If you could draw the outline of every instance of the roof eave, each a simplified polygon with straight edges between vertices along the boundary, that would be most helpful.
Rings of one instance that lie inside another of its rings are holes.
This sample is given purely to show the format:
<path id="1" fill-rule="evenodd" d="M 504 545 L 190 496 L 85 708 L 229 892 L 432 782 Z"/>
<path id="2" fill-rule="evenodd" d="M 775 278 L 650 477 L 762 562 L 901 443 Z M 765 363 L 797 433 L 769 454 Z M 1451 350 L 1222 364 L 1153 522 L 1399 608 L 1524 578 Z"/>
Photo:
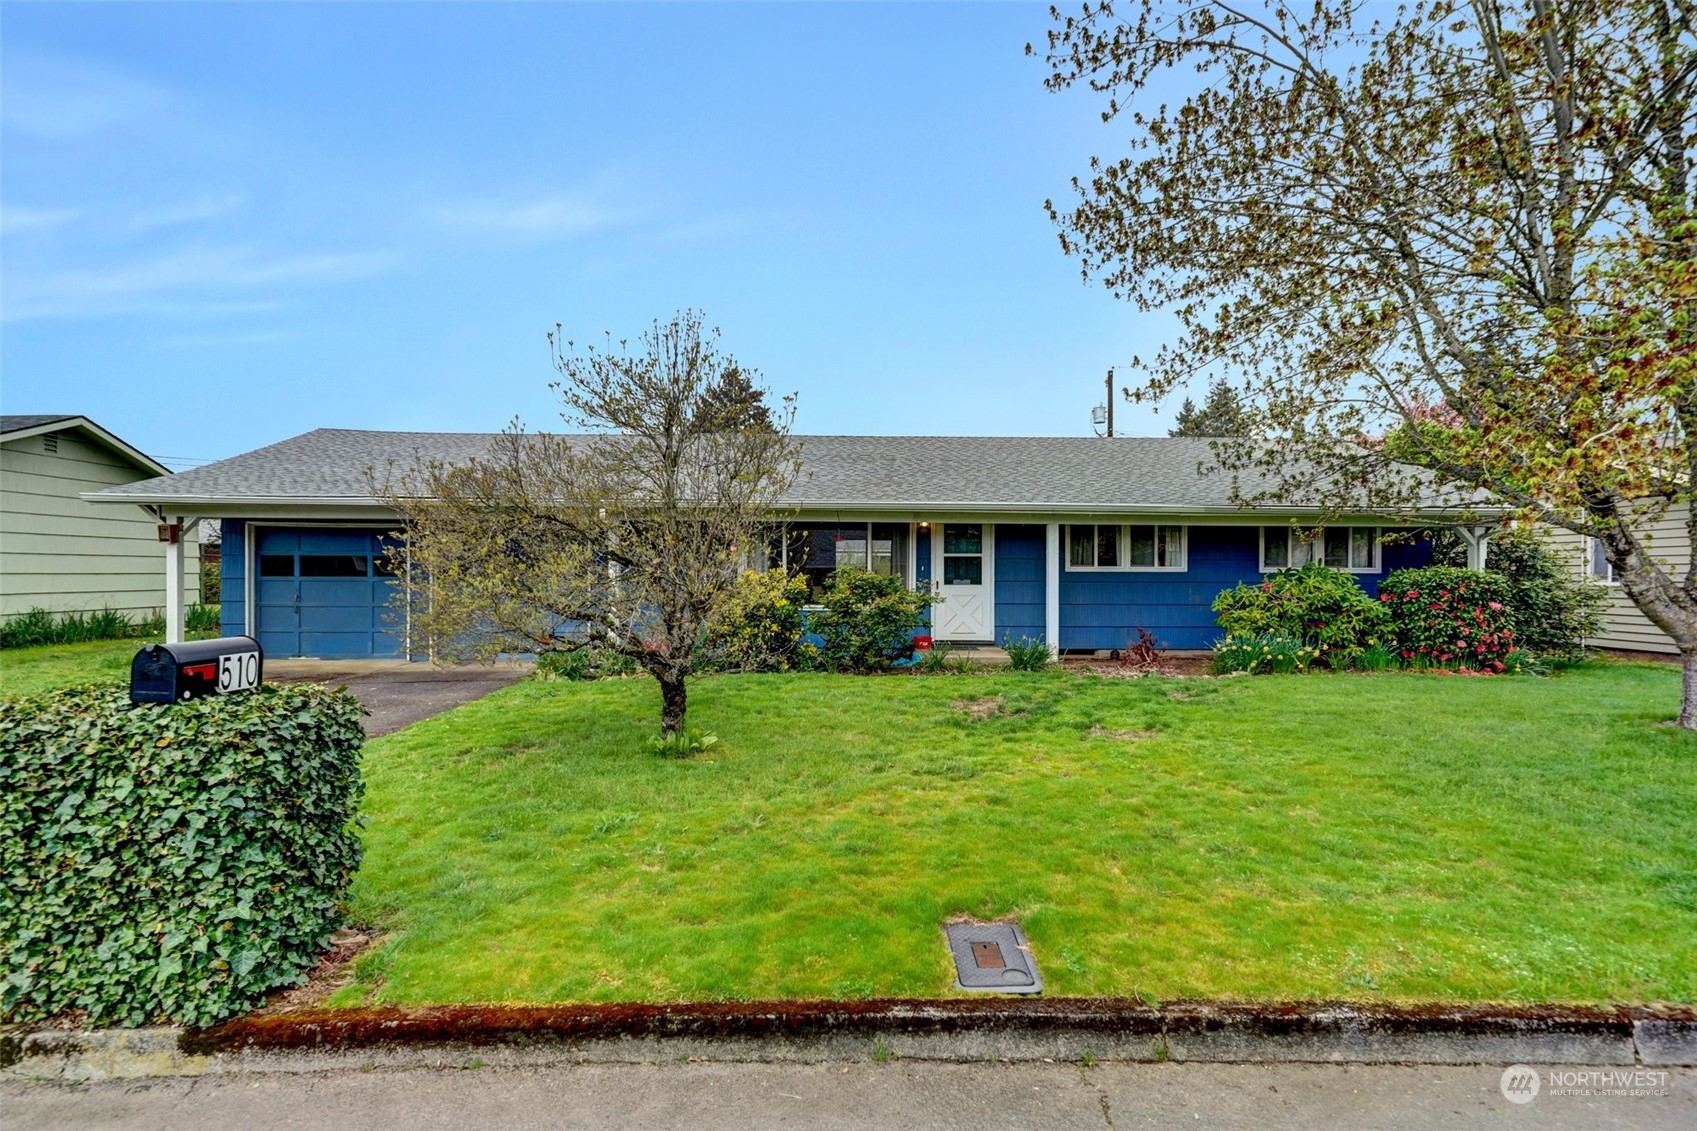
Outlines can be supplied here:
<path id="1" fill-rule="evenodd" d="M 171 469 L 111 433 L 85 416 L 69 416 L 7 433 L 0 435 L 0 442 L 7 442 L 75 428 L 89 432 L 101 443 L 160 476 L 168 476 L 174 474 Z"/>
<path id="2" fill-rule="evenodd" d="M 1259 516 L 1301 517 L 1320 514 L 1320 508 L 1289 505 L 1237 506 L 1205 506 L 1165 504 L 1117 504 L 1087 505 L 1078 503 L 890 500 L 858 501 L 807 501 L 792 501 L 777 508 L 803 514 L 814 512 L 894 513 L 947 512 L 960 514 L 1137 515 L 1253 518 Z M 135 505 L 220 513 L 233 517 L 255 510 L 292 509 L 307 512 L 362 510 L 393 514 L 393 508 L 370 496 L 236 496 L 201 494 L 122 493 L 84 492 L 80 498 L 93 503 Z M 1485 516 L 1506 513 L 1500 506 L 1456 504 L 1418 508 L 1409 513 L 1422 518 L 1439 519 L 1465 509 Z M 1358 514 L 1380 516 L 1385 512 L 1362 509 Z"/>

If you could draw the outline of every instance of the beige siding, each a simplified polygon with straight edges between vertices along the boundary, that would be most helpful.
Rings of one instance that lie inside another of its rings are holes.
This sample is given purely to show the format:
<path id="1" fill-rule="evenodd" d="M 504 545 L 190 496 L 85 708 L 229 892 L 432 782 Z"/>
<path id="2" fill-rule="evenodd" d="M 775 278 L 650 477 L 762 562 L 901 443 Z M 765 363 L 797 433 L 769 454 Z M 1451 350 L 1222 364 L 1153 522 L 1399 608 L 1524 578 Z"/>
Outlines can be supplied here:
<path id="1" fill-rule="evenodd" d="M 1604 611 L 1605 633 L 1586 642 L 1591 646 L 1669 653 L 1677 651 L 1670 637 L 1647 619 L 1617 585 L 1612 585 L 1610 602 Z M 1646 540 L 1654 557 L 1672 572 L 1681 574 L 1689 567 L 1690 545 L 1683 522 L 1676 518 L 1663 518 L 1650 528 Z M 1557 529 L 1552 541 L 1569 549 L 1574 558 L 1575 568 L 1583 573 L 1587 567 L 1589 548 L 1587 540 L 1576 534 Z"/>
<path id="2" fill-rule="evenodd" d="M 70 430 L 57 433 L 57 452 L 49 451 L 44 436 L 28 436 L 0 444 L 0 616 L 12 616 L 38 606 L 56 611 L 91 610 L 109 607 L 137 616 L 152 614 L 164 605 L 164 552 L 157 540 L 155 521 L 138 507 L 89 504 L 78 496 L 83 492 L 152 477 L 151 472 Z M 189 564 L 191 597 L 197 547 L 191 542 Z"/>

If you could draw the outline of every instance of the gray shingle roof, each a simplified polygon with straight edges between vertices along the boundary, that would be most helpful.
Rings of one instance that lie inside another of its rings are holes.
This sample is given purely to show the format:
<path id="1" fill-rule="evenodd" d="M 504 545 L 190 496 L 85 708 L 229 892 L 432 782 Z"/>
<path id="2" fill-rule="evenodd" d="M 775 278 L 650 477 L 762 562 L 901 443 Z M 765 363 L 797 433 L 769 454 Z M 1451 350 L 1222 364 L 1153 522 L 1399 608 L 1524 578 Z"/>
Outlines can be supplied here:
<path id="1" fill-rule="evenodd" d="M 42 414 L 32 415 L 10 414 L 0 416 L 0 435 L 26 430 L 61 421 L 68 421 L 80 419 L 76 414 Z"/>
<path id="2" fill-rule="evenodd" d="M 960 509 L 1105 512 L 1139 509 L 1212 511 L 1235 509 L 1230 475 L 1200 471 L 1214 462 L 1209 440 L 1184 438 L 801 436 L 803 475 L 789 495 L 791 504 L 816 509 L 949 507 Z M 237 515 L 243 503 L 357 504 L 370 502 L 367 468 L 408 467 L 423 459 L 459 462 L 485 451 L 492 437 L 484 433 L 390 432 L 322 429 L 171 476 L 108 488 L 91 497 L 103 500 L 229 504 Z"/>

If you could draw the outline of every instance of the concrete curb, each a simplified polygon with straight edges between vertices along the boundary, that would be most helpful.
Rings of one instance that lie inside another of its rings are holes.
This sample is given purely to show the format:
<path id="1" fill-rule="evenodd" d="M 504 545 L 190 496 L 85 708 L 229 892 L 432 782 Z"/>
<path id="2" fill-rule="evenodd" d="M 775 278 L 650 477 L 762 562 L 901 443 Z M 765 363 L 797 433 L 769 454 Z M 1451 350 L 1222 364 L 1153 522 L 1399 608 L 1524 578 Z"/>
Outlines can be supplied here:
<path id="1" fill-rule="evenodd" d="M 1120 999 L 1040 999 L 1015 1002 L 992 1000 L 740 1003 L 713 1005 L 544 1007 L 459 1006 L 427 1009 L 323 1010 L 238 1020 L 207 1030 L 12 1030 L 0 1034 L 0 1068 L 6 1076 L 71 1081 L 252 1072 L 299 1073 L 354 1069 L 468 1065 L 533 1066 L 573 1063 L 654 1063 L 680 1060 L 834 1062 L 903 1058 L 918 1060 L 1265 1062 L 1459 1064 L 1697 1065 L 1697 1010 L 1430 1005 L 1405 1007 L 1334 1003 L 1251 1003 L 1177 1002 L 1158 1007 Z"/>

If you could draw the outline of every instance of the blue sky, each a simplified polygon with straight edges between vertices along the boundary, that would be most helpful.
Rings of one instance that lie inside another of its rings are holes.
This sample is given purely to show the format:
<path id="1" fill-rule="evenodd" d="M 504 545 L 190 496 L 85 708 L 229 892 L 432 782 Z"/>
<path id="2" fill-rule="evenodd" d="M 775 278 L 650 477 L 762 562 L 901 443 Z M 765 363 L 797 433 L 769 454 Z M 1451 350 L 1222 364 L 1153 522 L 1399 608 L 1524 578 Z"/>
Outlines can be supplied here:
<path id="1" fill-rule="evenodd" d="M 799 432 L 1086 435 L 1106 368 L 1152 350 L 1172 327 L 1082 282 L 1042 209 L 1097 152 L 1121 153 L 1125 126 L 1104 127 L 1089 94 L 1047 94 L 1041 63 L 1022 54 L 1049 26 L 1044 5 L 6 5 L 0 23 L 0 393 L 5 412 L 83 412 L 144 449 L 180 462 L 223 457 L 320 426 L 494 431 L 516 414 L 533 427 L 558 428 L 545 333 L 558 321 L 574 336 L 629 335 L 684 306 L 703 308 L 729 350 L 777 391 L 800 393 Z M 1167 418 L 1121 404 L 1120 431 L 1162 435 Z"/>

